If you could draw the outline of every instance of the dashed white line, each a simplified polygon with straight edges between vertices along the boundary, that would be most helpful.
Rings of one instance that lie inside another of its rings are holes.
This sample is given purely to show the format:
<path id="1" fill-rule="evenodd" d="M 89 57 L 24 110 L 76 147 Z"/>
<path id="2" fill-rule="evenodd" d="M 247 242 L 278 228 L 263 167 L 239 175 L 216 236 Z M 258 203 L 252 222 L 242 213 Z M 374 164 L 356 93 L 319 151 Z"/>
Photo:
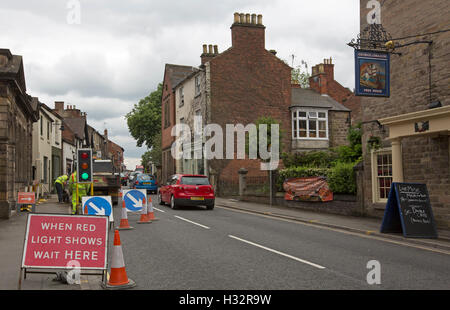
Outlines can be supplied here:
<path id="1" fill-rule="evenodd" d="M 178 216 L 174 216 L 177 218 L 190 223 L 201 227 L 206 229 L 210 229 L 211 228 L 206 226 L 192 221 Z"/>
<path id="2" fill-rule="evenodd" d="M 257 244 L 253 242 L 242 239 L 232 235 L 229 235 L 229 237 L 240 241 L 246 243 L 263 249 L 288 258 L 298 261 L 302 263 L 307 264 L 316 268 L 321 269 L 325 269 L 326 267 L 304 260 L 282 252 Z"/>
<path id="3" fill-rule="evenodd" d="M 157 208 L 155 207 L 152 208 L 160 212 L 165 213 L 165 211 Z"/>

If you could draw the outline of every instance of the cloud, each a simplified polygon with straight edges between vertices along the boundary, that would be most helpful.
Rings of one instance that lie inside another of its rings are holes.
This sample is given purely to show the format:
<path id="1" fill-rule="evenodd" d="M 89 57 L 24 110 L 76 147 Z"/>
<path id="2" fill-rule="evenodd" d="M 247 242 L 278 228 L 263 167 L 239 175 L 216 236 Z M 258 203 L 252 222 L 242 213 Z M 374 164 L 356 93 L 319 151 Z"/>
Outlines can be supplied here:
<path id="1" fill-rule="evenodd" d="M 101 132 L 107 126 L 111 139 L 125 148 L 125 156 L 137 160 L 146 149 L 137 147 L 134 139 L 129 135 L 124 115 L 131 110 L 134 104 L 154 90 L 163 78 L 165 63 L 199 66 L 202 44 L 217 44 L 221 52 L 231 46 L 231 27 L 234 12 L 262 14 L 266 32 L 266 48 L 278 50 L 277 56 L 290 62 L 294 53 L 294 66 L 298 65 L 302 59 L 308 62 L 309 68 L 331 56 L 335 65 L 335 79 L 346 87 L 354 88 L 353 50 L 345 44 L 359 33 L 359 1 L 349 0 L 336 1 L 332 0 L 311 1 L 301 0 L 235 0 L 219 1 L 202 0 L 190 1 L 168 0 L 99 0 L 95 1 L 79 0 L 81 11 L 81 24 L 67 24 L 68 0 L 16 0 L 1 2 L 0 7 L 0 28 L 9 30 L 0 32 L 1 47 L 10 49 L 12 53 L 23 56 L 26 81 L 28 93 L 39 98 L 52 108 L 54 101 L 65 101 L 87 112 L 89 124 Z"/>

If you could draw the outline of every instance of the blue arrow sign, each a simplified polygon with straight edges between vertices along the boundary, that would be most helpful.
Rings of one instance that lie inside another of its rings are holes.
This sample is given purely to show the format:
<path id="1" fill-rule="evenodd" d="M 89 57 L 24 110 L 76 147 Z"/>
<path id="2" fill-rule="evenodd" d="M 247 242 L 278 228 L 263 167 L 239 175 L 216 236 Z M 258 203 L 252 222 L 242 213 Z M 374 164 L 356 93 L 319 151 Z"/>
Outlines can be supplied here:
<path id="1" fill-rule="evenodd" d="M 93 197 L 89 199 L 84 203 L 84 214 L 95 215 L 103 215 L 110 216 L 112 211 L 112 207 L 109 201 L 106 199 L 102 197 Z"/>
<path id="2" fill-rule="evenodd" d="M 146 201 L 146 196 L 142 191 L 138 190 L 129 190 L 124 194 L 124 198 L 123 199 L 125 203 L 125 207 L 130 211 L 134 212 L 141 211 L 143 205 Z"/>

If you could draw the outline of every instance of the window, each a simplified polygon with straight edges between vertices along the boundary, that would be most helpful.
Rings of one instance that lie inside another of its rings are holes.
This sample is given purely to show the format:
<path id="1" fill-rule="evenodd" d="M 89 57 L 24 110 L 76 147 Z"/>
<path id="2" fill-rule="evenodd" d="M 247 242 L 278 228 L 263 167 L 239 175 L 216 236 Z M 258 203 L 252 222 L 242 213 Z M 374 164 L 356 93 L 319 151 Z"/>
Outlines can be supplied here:
<path id="1" fill-rule="evenodd" d="M 195 79 L 195 95 L 199 95 L 200 93 L 200 76 L 196 76 Z"/>
<path id="2" fill-rule="evenodd" d="M 164 127 L 166 128 L 170 126 L 170 107 L 169 102 L 167 99 L 166 102 L 164 104 Z"/>
<path id="3" fill-rule="evenodd" d="M 51 126 L 50 121 L 47 121 L 47 140 L 50 140 L 50 130 Z"/>
<path id="4" fill-rule="evenodd" d="M 296 109 L 292 111 L 292 139 L 321 139 L 325 140 L 328 139 L 328 111 L 324 110 L 300 109 Z"/>
<path id="5" fill-rule="evenodd" d="M 40 135 L 43 136 L 43 118 L 41 114 L 40 119 Z"/>
<path id="6" fill-rule="evenodd" d="M 387 200 L 392 182 L 392 154 L 390 149 L 384 149 L 386 150 L 374 151 L 372 154 L 372 182 L 373 202 L 386 202 Z"/>
<path id="7" fill-rule="evenodd" d="M 180 100 L 179 107 L 183 106 L 184 104 L 184 91 L 183 87 L 180 87 L 179 90 L 179 94 Z"/>

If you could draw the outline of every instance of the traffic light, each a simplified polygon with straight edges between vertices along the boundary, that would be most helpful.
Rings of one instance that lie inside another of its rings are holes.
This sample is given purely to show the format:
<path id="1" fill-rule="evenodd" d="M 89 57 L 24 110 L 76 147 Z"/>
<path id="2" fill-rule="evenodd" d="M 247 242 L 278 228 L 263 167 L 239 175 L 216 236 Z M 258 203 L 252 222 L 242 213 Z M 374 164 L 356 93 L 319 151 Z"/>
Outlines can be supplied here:
<path id="1" fill-rule="evenodd" d="M 90 149 L 78 149 L 77 166 L 77 182 L 80 183 L 92 183 L 93 181 L 93 171 L 92 154 L 92 150 Z"/>

